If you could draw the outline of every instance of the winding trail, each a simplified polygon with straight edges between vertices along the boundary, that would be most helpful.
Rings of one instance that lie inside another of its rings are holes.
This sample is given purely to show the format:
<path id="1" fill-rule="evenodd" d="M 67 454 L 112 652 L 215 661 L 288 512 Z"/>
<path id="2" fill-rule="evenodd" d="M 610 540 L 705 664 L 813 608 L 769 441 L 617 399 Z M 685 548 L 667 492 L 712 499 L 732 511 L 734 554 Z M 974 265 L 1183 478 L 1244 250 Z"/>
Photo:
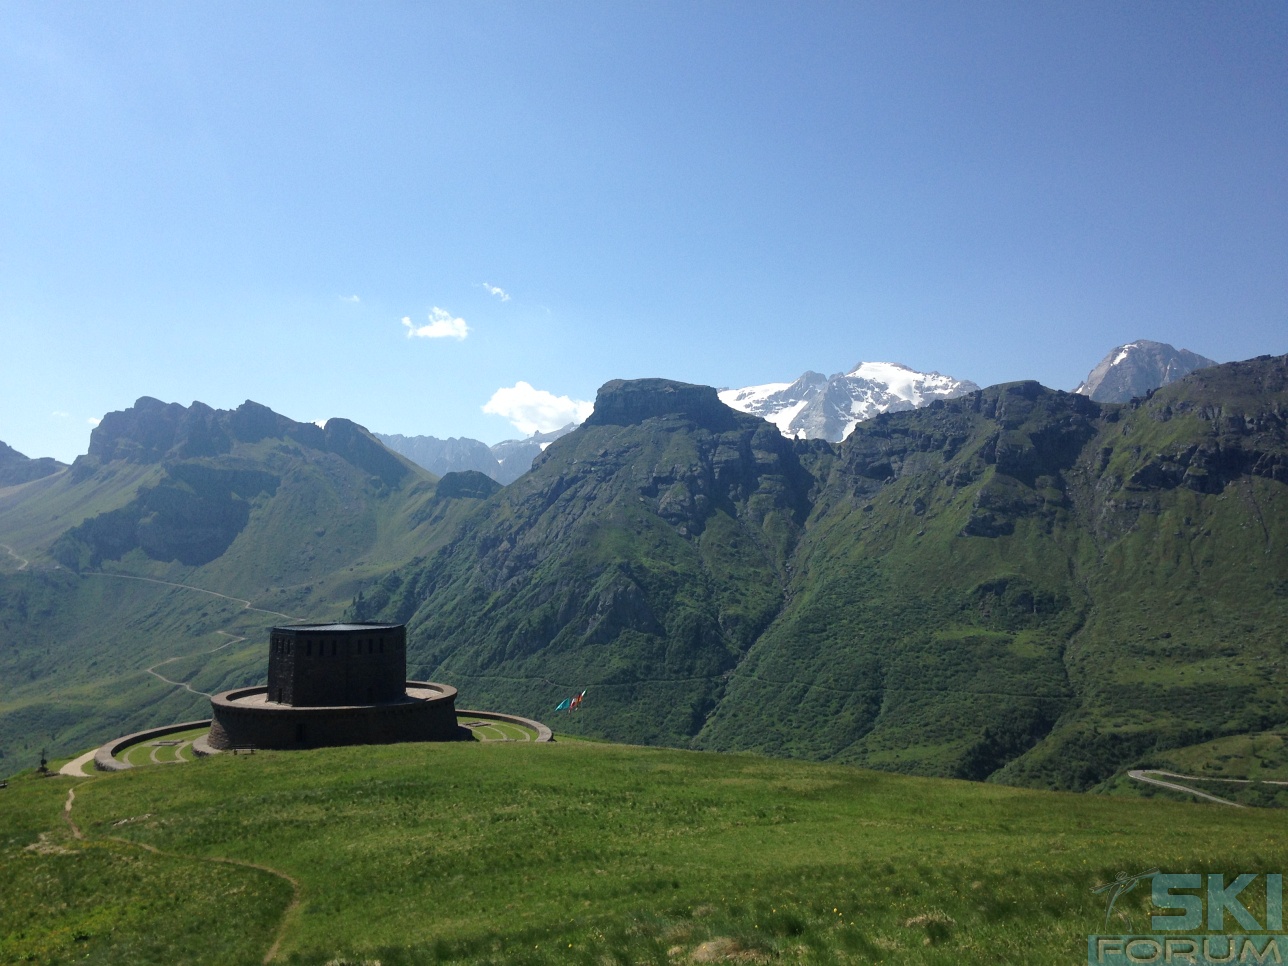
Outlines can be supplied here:
<path id="1" fill-rule="evenodd" d="M 226 635 L 230 640 L 212 649 L 191 654 L 172 657 L 164 660 L 144 670 L 164 682 L 173 686 L 181 687 L 196 695 L 212 697 L 210 693 L 195 689 L 185 682 L 175 681 L 166 677 L 154 670 L 172 662 L 191 657 L 212 654 L 232 644 L 246 640 L 245 637 L 237 636 L 219 629 L 216 633 Z"/>
<path id="2" fill-rule="evenodd" d="M 98 571 L 86 573 L 82 575 L 88 577 L 97 576 L 142 581 L 202 593 L 243 604 L 243 609 L 285 618 L 292 620 L 298 620 L 296 616 L 254 607 L 249 600 L 239 598 L 208 590 L 191 585 L 152 578 Z"/>
<path id="3" fill-rule="evenodd" d="M 300 619 L 292 615 L 255 607 L 250 601 L 187 584 L 131 575 L 100 572 L 90 572 L 82 576 L 112 577 L 151 583 L 200 593 L 243 604 L 243 609 L 295 621 Z M 247 639 L 223 630 L 215 631 L 229 638 L 226 642 L 210 650 L 175 656 L 161 661 L 145 669 L 147 673 L 172 686 L 182 688 L 195 695 L 211 698 L 212 694 L 193 688 L 186 682 L 171 680 L 155 670 L 169 663 L 187 658 L 210 654 Z"/>
<path id="4" fill-rule="evenodd" d="M 291 921 L 299 908 L 301 891 L 298 880 L 283 871 L 258 863 L 223 857 L 190 856 L 161 850 L 152 845 L 116 836 L 103 836 L 104 839 L 143 849 L 157 855 L 193 862 L 213 862 L 253 869 L 272 875 L 288 883 L 292 891 L 292 898 L 280 917 L 271 945 L 262 960 L 263 965 L 271 963 L 276 957 Z M 63 814 L 75 840 L 83 840 L 87 838 L 71 816 L 77 789 L 100 779 L 92 779 L 72 787 L 64 804 Z"/>
<path id="5" fill-rule="evenodd" d="M 92 763 L 98 748 L 94 748 L 60 767 L 59 774 L 64 776 L 86 778 L 91 777 L 83 771 L 85 766 Z"/>
<path id="6" fill-rule="evenodd" d="M 1169 778 L 1196 781 L 1209 780 L 1194 776 L 1190 776 L 1154 769 L 1134 769 L 1128 771 L 1128 777 L 1136 781 L 1195 796 L 1215 803 L 1238 808 L 1244 808 L 1248 806 L 1175 782 L 1153 777 L 1161 775 Z M 1224 780 L 1238 783 L 1250 783 L 1249 780 L 1226 779 Z M 1271 784 L 1287 784 L 1282 782 L 1274 782 Z"/>
<path id="7" fill-rule="evenodd" d="M 22 571 L 26 569 L 30 562 L 27 558 L 24 558 L 17 554 L 11 547 L 6 544 L 0 544 L 0 549 L 3 549 L 7 554 L 20 562 L 17 571 Z"/>
<path id="8" fill-rule="evenodd" d="M 258 863 L 223 857 L 199 857 L 165 852 L 151 845 L 115 836 L 103 836 L 105 838 L 157 854 L 187 861 L 214 862 L 254 869 L 281 879 L 291 886 L 292 898 L 280 918 L 270 947 L 261 962 L 268 965 L 276 958 L 288 928 L 300 905 L 300 885 L 296 879 L 283 871 Z M 247 600 L 189 585 L 152 578 L 98 572 L 84 575 L 110 577 L 147 582 L 201 593 L 243 604 L 243 609 L 295 621 L 299 619 L 293 615 L 255 607 Z M 209 693 L 195 689 L 185 682 L 170 680 L 156 670 L 166 664 L 189 657 L 211 654 L 247 639 L 223 630 L 218 630 L 229 639 L 213 649 L 169 658 L 146 668 L 147 673 L 174 687 L 181 687 L 196 695 L 211 697 Z M 70 789 L 62 812 L 75 840 L 84 840 L 85 836 L 71 815 L 77 789 L 99 779 L 91 778 Z M 66 764 L 59 773 L 75 777 L 89 777 L 81 769 L 94 758 L 95 751 L 91 751 Z M 11 555 L 22 561 L 19 571 L 29 563 L 4 545 L 0 545 Z M 151 757 L 155 762 L 158 749 L 154 749 Z M 179 753 L 177 749 L 175 761 L 183 761 Z"/>

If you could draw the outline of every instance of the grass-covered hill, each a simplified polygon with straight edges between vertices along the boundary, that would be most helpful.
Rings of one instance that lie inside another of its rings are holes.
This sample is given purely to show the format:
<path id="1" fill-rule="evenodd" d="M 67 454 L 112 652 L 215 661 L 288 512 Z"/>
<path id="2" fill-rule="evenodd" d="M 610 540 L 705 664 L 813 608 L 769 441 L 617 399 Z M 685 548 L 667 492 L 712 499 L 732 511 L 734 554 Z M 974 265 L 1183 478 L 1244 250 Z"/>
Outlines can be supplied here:
<path id="1" fill-rule="evenodd" d="M 900 770 L 1082 789 L 1161 749 L 1204 742 L 1219 735 L 1277 730 L 1286 723 L 1284 627 L 1288 616 L 1288 397 L 1284 357 L 1204 370 L 1134 405 L 1106 406 L 1024 382 L 865 424 L 846 441 L 797 551 L 789 604 L 752 650 L 698 741 L 709 748 L 750 748 L 847 760 Z"/>
<path id="2" fill-rule="evenodd" d="M 558 741 L 554 743 L 464 743 L 231 755 L 175 766 L 147 767 L 90 780 L 20 776 L 0 793 L 0 962 L 249 965 L 266 961 L 305 964 L 576 964 L 801 963 L 980 964 L 1085 962 L 1088 934 L 1150 932 L 1148 887 L 1118 898 L 1106 927 L 1106 896 L 1092 889 L 1145 870 L 1198 873 L 1273 872 L 1288 865 L 1278 812 L 1027 790 L 765 758 Z M 1239 899 L 1262 919 L 1265 879 L 1259 876 Z"/>
<path id="3" fill-rule="evenodd" d="M 0 491 L 0 542 L 13 549 L 0 562 L 0 775 L 13 771 L 40 749 L 72 749 L 148 725 L 208 715 L 205 693 L 263 680 L 265 626 L 292 618 L 334 618 L 361 585 L 434 546 L 442 526 L 497 487 L 479 474 L 452 475 L 441 481 L 388 450 L 362 428 L 344 419 L 332 419 L 324 427 L 292 421 L 250 401 L 234 411 L 217 411 L 196 402 L 189 408 L 143 397 L 127 411 L 108 414 L 92 434 L 90 450 L 68 470 Z"/>
<path id="4" fill-rule="evenodd" d="M 399 570 L 368 591 L 355 616 L 377 615 L 410 622 L 410 662 L 496 707 L 523 708 L 542 717 L 575 687 L 593 686 L 597 710 L 588 713 L 591 730 L 632 740 L 676 744 L 695 734 L 714 705 L 724 680 L 783 606 L 788 563 L 808 514 L 814 477 L 795 447 L 768 422 L 725 408 L 712 389 L 655 380 L 605 386 L 587 424 L 550 445 L 535 469 L 476 507 L 454 538 L 423 564 Z"/>
<path id="5" fill-rule="evenodd" d="M 576 728 L 613 738 L 849 761 L 893 770 L 1083 789 L 1157 753 L 1231 735 L 1274 731 L 1288 725 L 1282 628 L 1288 618 L 1288 358 L 1266 358 L 1206 369 L 1131 405 L 1111 405 L 1025 383 L 1005 385 L 861 424 L 840 447 L 783 440 L 767 424 L 720 407 L 711 390 L 657 380 L 605 385 L 588 424 L 550 446 L 532 472 L 478 505 L 443 549 L 369 587 L 354 614 L 409 620 L 413 653 L 424 675 L 458 682 L 480 701 L 540 717 L 571 691 L 590 690 Z"/>

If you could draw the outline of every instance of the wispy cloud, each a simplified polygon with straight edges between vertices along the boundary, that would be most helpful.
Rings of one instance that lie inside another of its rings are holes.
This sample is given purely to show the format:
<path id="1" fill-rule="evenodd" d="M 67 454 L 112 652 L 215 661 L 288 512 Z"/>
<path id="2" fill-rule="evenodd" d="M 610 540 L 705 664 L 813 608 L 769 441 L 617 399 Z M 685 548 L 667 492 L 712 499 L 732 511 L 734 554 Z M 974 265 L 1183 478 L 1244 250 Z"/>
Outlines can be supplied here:
<path id="1" fill-rule="evenodd" d="M 87 419 L 87 424 L 92 427 L 97 427 L 101 422 L 101 418 L 95 417 L 91 417 Z"/>
<path id="2" fill-rule="evenodd" d="M 354 303 L 360 303 L 361 299 L 356 293 L 352 295 L 345 296 L 343 295 L 338 297 L 343 301 Z"/>
<path id="3" fill-rule="evenodd" d="M 50 415 L 54 418 L 69 418 L 70 414 L 64 411 L 53 411 Z"/>
<path id="4" fill-rule="evenodd" d="M 527 382 L 519 381 L 513 387 L 499 388 L 482 408 L 485 413 L 499 415 L 506 419 L 517 429 L 525 435 L 557 429 L 570 423 L 579 423 L 586 419 L 594 409 L 591 401 L 575 400 L 567 396 L 558 396 L 546 391 L 536 389 Z"/>
<path id="5" fill-rule="evenodd" d="M 511 296 L 504 290 L 487 282 L 483 282 L 482 285 L 488 293 L 498 298 L 503 302 L 508 302 Z"/>
<path id="6" fill-rule="evenodd" d="M 429 314 L 429 323 L 415 327 L 410 317 L 404 317 L 400 322 L 408 329 L 407 337 L 433 338 L 454 338 L 460 340 L 465 339 L 469 332 L 469 327 L 463 318 L 453 317 L 450 312 L 435 306 Z"/>

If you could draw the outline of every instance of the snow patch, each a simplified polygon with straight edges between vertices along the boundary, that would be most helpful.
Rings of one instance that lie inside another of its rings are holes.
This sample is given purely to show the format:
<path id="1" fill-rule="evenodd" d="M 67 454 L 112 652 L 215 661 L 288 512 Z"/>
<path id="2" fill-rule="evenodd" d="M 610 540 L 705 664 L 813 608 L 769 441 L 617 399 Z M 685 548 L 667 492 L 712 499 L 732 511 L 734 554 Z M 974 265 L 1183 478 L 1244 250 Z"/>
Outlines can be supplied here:
<path id="1" fill-rule="evenodd" d="M 792 422 L 807 404 L 809 400 L 801 400 L 791 405 L 764 417 L 774 424 L 784 436 L 793 437 L 795 433 L 791 426 Z"/>
<path id="2" fill-rule="evenodd" d="M 1118 353 L 1110 364 L 1111 366 L 1115 366 L 1126 360 L 1130 355 L 1130 351 L 1138 346 L 1138 342 L 1121 346 Z"/>
<path id="3" fill-rule="evenodd" d="M 861 362 L 849 372 L 827 378 L 810 371 L 792 383 L 772 383 L 737 389 L 722 389 L 717 394 L 725 406 L 758 416 L 773 423 L 785 437 L 829 438 L 836 442 L 849 434 L 857 423 L 885 412 L 919 408 L 936 399 L 951 398 L 980 388 L 975 384 L 933 372 L 924 374 L 899 363 L 879 362 Z"/>
<path id="4" fill-rule="evenodd" d="M 789 388 L 793 383 L 771 383 L 762 385 L 747 387 L 740 389 L 726 389 L 718 392 L 718 397 L 723 403 L 731 408 L 748 413 L 754 412 L 759 405 L 763 405 L 770 397 Z"/>

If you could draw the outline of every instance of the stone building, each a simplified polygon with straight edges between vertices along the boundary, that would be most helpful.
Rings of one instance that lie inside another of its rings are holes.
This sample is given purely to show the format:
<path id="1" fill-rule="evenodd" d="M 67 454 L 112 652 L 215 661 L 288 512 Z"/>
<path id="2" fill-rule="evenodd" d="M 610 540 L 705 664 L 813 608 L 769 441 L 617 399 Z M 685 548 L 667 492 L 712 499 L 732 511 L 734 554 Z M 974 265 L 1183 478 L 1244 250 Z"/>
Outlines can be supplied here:
<path id="1" fill-rule="evenodd" d="M 226 691 L 212 697 L 212 722 L 208 743 L 214 749 L 250 747 L 278 749 L 458 739 L 455 708 L 456 689 L 446 685 L 406 680 L 406 634 L 404 625 L 372 623 L 290 624 L 270 629 L 268 685 Z"/>
<path id="2" fill-rule="evenodd" d="M 406 682 L 406 635 L 404 625 L 354 623 L 350 624 L 304 624 L 271 628 L 268 676 L 268 696 L 276 703 L 294 706 L 326 706 L 380 703 L 401 700 Z"/>

